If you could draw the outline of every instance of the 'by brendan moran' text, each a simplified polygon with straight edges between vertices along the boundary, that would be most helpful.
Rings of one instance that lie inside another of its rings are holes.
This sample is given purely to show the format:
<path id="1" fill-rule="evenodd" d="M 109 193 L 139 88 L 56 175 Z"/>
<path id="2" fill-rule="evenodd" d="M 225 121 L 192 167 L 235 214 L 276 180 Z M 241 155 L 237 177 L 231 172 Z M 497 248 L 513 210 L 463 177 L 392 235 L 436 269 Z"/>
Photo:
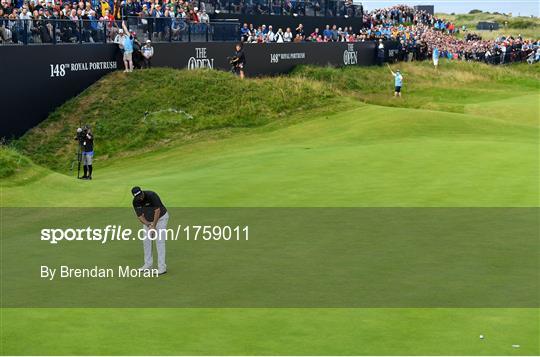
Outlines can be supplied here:
<path id="1" fill-rule="evenodd" d="M 87 268 L 74 268 L 66 265 L 62 265 L 58 267 L 41 266 L 40 273 L 40 277 L 43 279 L 53 280 L 57 278 L 63 279 L 108 278 L 153 278 L 158 277 L 158 269 L 153 269 L 141 270 L 127 266 L 119 266 L 116 268 L 107 268 L 95 266 Z"/>

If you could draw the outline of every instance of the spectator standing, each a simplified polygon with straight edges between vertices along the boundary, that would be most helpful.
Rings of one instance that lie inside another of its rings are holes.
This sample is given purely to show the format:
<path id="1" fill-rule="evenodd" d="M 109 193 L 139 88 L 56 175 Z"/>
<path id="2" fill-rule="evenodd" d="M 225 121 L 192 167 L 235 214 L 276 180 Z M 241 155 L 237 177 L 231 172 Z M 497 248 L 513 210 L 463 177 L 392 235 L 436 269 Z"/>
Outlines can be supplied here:
<path id="1" fill-rule="evenodd" d="M 268 25 L 268 32 L 266 34 L 265 38 L 265 42 L 269 43 L 274 42 L 275 42 L 275 33 L 273 32 L 273 28 L 271 24 L 269 27 Z"/>
<path id="2" fill-rule="evenodd" d="M 124 21 L 122 21 L 123 32 L 125 32 L 122 40 L 123 42 L 123 51 L 124 49 L 123 58 L 125 68 L 124 72 L 133 72 L 133 55 L 134 41 L 134 37 L 130 34 Z"/>
<path id="3" fill-rule="evenodd" d="M 326 41 L 327 40 L 331 40 L 332 36 L 332 31 L 330 29 L 330 25 L 326 25 L 326 27 L 324 31 L 323 30 L 323 35 Z"/>
<path id="4" fill-rule="evenodd" d="M 151 44 L 151 40 L 147 40 L 145 45 L 142 47 L 141 51 L 143 56 L 144 62 L 143 66 L 145 67 L 143 68 L 151 68 L 151 60 L 154 54 L 154 49 L 152 45 Z"/>
<path id="5" fill-rule="evenodd" d="M 100 6 L 101 10 L 101 16 L 104 17 L 108 17 L 109 13 L 108 15 L 107 11 L 110 12 L 110 6 L 107 0 L 101 0 Z"/>
<path id="6" fill-rule="evenodd" d="M 339 34 L 338 33 L 337 27 L 338 26 L 334 25 L 332 27 L 331 33 L 332 33 L 331 37 L 331 41 L 338 41 Z"/>
<path id="7" fill-rule="evenodd" d="M 432 57 L 433 63 L 435 68 L 438 68 L 438 63 L 440 54 L 439 51 L 438 47 L 434 47 L 433 50 Z"/>
<path id="8" fill-rule="evenodd" d="M 207 11 L 202 11 L 202 12 L 199 19 L 201 24 L 209 24 L 210 22 L 210 20 L 209 15 L 205 12 Z"/>
<path id="9" fill-rule="evenodd" d="M 119 48 L 123 55 L 124 49 L 124 39 L 125 37 L 124 30 L 119 28 L 118 33 L 115 37 L 113 42 L 117 44 Z"/>
<path id="10" fill-rule="evenodd" d="M 250 31 L 247 23 L 244 23 L 241 29 L 240 30 L 241 41 L 243 42 L 247 42 L 250 36 Z"/>
<path id="11" fill-rule="evenodd" d="M 230 62 L 233 68 L 234 73 L 238 75 L 242 79 L 244 79 L 244 75 L 245 59 L 245 55 L 243 49 L 242 44 L 237 44 L 235 47 L 235 53 Z"/>
<path id="12" fill-rule="evenodd" d="M 507 48 L 504 42 L 503 42 L 500 47 L 500 64 L 504 64 L 506 56 Z"/>
<path id="13" fill-rule="evenodd" d="M 317 39 L 319 36 L 319 28 L 315 28 L 314 30 L 315 31 L 311 33 L 310 36 L 312 40 Z"/>
<path id="14" fill-rule="evenodd" d="M 305 39 L 305 34 L 303 26 L 303 24 L 299 24 L 297 28 L 296 29 L 296 34 L 297 38 L 299 35 L 302 41 L 303 40 Z"/>
<path id="15" fill-rule="evenodd" d="M 394 77 L 394 87 L 395 85 L 394 96 L 397 97 L 401 97 L 401 90 L 403 81 L 403 77 L 399 69 L 395 72 L 392 71 L 389 65 L 388 64 L 388 69 L 389 67 L 391 73 Z"/>
<path id="16" fill-rule="evenodd" d="M 292 32 L 290 27 L 287 27 L 285 32 L 283 36 L 284 43 L 285 42 L 292 42 L 293 36 Z"/>
<path id="17" fill-rule="evenodd" d="M 275 42 L 278 43 L 284 43 L 284 34 L 282 29 L 280 27 L 275 35 Z"/>
<path id="18" fill-rule="evenodd" d="M 385 48 L 382 39 L 379 39 L 379 43 L 377 47 L 377 62 L 379 66 L 382 66 L 384 62 L 385 58 Z"/>

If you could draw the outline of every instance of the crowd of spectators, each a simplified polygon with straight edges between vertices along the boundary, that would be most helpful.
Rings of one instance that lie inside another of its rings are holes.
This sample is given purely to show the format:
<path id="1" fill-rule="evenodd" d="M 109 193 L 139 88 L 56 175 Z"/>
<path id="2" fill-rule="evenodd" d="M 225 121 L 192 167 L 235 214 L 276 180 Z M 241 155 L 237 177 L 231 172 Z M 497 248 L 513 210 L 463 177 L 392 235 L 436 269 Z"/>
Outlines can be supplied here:
<path id="1" fill-rule="evenodd" d="M 351 0 L 317 0 L 313 1 L 295 0 L 210 0 L 203 1 L 196 0 L 0 0 L 0 43 L 98 42 L 106 40 L 112 41 L 120 28 L 120 20 L 127 19 L 130 29 L 134 26 L 149 38 L 158 40 L 169 39 L 181 40 L 182 35 L 189 26 L 190 31 L 197 33 L 207 29 L 204 25 L 210 22 L 209 12 L 226 11 L 247 14 L 306 15 L 306 9 L 311 9 L 310 15 L 345 16 L 354 16 L 363 13 L 360 6 L 358 11 Z"/>
<path id="2" fill-rule="evenodd" d="M 430 27 L 421 34 L 421 40 L 428 44 L 429 53 L 433 53 L 436 48 L 439 53 L 439 57 L 451 60 L 468 60 L 483 61 L 494 64 L 503 64 L 509 62 L 515 62 L 524 61 L 531 57 L 540 56 L 540 41 L 536 41 L 522 38 L 522 36 L 502 36 L 493 40 L 482 40 L 480 36 L 475 36 L 475 39 L 460 39 L 453 36 L 445 36 Z"/>
<path id="3" fill-rule="evenodd" d="M 149 40 L 180 40 L 188 24 L 196 30 L 210 21 L 205 2 L 189 0 L 95 0 L 74 2 L 58 0 L 0 0 L 0 42 L 19 43 L 24 38 L 29 42 L 73 42 L 77 41 L 94 42 L 107 40 L 112 42 L 118 36 L 120 19 L 125 19 L 129 28 L 137 28 Z M 484 61 L 491 63 L 503 63 L 533 58 L 538 60 L 540 41 L 509 36 L 484 41 L 480 36 L 468 33 L 466 37 L 459 35 L 460 30 L 451 22 L 405 5 L 397 5 L 363 13 L 362 28 L 327 26 L 307 33 L 301 23 L 295 28 L 276 28 L 272 26 L 245 24 L 240 29 L 240 40 L 245 43 L 292 42 L 354 42 L 392 40 L 399 41 L 396 59 L 409 61 L 426 59 L 436 52 L 440 58 Z M 254 13 L 274 13 L 270 8 L 264 8 L 263 3 L 271 7 L 272 2 L 246 2 L 242 0 L 234 3 L 250 9 L 255 5 L 261 8 Z M 306 2 L 284 0 L 283 5 L 292 12 L 299 6 L 305 6 Z M 231 2 L 223 0 L 209 0 L 208 6 L 216 10 Z M 352 5 L 352 0 L 342 1 L 345 10 Z M 316 1 L 308 3 L 315 7 L 321 5 Z"/>
<path id="4" fill-rule="evenodd" d="M 187 0 L 95 0 L 89 1 L 35 0 L 0 0 L 0 42 L 19 43 L 23 41 L 48 43 L 53 42 L 96 42 L 106 40 L 113 41 L 121 27 L 120 19 L 127 19 L 129 26 L 137 26 L 148 38 L 165 39 L 170 35 L 178 37 L 188 24 L 193 24 L 197 30 L 197 25 L 211 22 L 210 18 L 206 11 L 204 2 L 195 2 Z"/>
<path id="5" fill-rule="evenodd" d="M 361 5 L 355 5 L 352 0 L 344 0 L 340 1 L 336 0 L 275 0 L 209 0 L 209 6 L 217 13 L 224 11 L 243 14 L 244 15 L 272 15 L 311 16 L 350 17 L 361 16 L 363 9 Z"/>
<path id="6" fill-rule="evenodd" d="M 280 28 L 276 29 L 271 25 L 254 26 L 253 24 L 244 24 L 240 31 L 241 41 L 249 43 L 289 42 L 356 42 L 390 40 L 399 42 L 396 55 L 393 59 L 404 61 L 422 60 L 432 57 L 435 48 L 439 58 L 482 61 L 494 64 L 528 60 L 534 62 L 540 60 L 540 40 L 530 40 L 511 36 L 501 37 L 494 40 L 484 40 L 478 35 L 469 33 L 462 39 L 458 37 L 460 30 L 451 22 L 434 16 L 424 11 L 417 11 L 411 7 L 400 5 L 372 11 L 364 14 L 362 28 L 355 30 L 351 27 L 341 27 L 327 25 L 323 30 L 316 28 L 312 33 L 306 33 L 301 23 L 294 31 L 290 28 Z"/>

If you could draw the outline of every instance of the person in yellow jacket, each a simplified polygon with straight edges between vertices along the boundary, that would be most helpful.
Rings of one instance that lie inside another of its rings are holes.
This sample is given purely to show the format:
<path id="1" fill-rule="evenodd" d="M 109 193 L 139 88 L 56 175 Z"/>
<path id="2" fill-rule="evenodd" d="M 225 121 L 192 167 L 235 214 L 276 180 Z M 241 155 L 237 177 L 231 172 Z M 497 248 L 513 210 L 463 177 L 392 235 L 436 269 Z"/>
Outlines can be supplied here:
<path id="1" fill-rule="evenodd" d="M 106 16 L 106 12 L 108 9 L 110 13 L 110 6 L 107 0 L 101 0 L 100 4 L 101 6 L 101 16 L 104 17 Z"/>

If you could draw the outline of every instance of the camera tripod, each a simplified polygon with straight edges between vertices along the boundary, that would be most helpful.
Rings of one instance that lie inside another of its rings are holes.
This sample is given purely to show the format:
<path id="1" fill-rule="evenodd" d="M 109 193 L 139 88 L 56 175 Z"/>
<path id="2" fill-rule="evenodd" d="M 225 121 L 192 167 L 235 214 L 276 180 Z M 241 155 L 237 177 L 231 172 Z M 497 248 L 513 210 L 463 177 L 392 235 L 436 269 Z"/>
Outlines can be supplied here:
<path id="1" fill-rule="evenodd" d="M 73 171 L 75 162 L 76 160 L 77 162 L 77 179 L 80 179 L 80 172 L 81 168 L 82 154 L 81 146 L 80 143 L 77 147 L 76 156 L 75 160 L 74 159 L 71 163 L 70 171 Z"/>

